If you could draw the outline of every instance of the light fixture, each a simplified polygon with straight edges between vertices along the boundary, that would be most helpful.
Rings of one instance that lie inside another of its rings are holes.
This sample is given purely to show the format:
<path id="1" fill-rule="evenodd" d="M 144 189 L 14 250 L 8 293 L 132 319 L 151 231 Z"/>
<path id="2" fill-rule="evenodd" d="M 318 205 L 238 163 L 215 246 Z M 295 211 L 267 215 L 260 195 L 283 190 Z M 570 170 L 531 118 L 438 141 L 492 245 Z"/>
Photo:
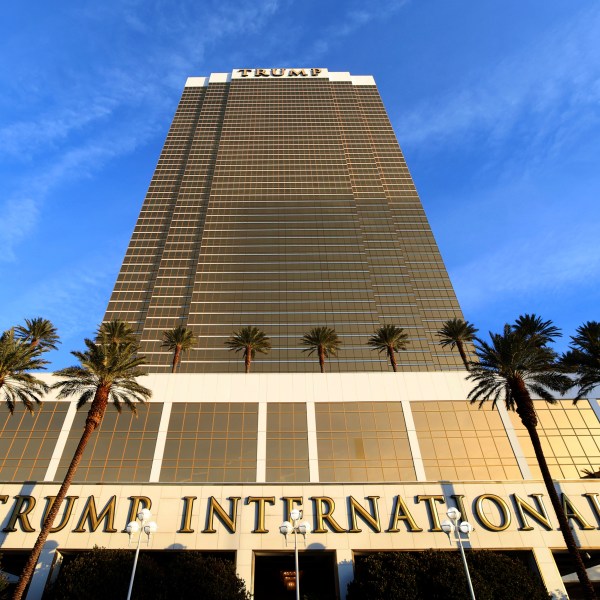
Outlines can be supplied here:
<path id="1" fill-rule="evenodd" d="M 459 547 L 470 594 L 472 600 L 476 600 L 464 549 L 462 537 L 462 533 L 466 535 L 468 540 L 469 535 L 473 530 L 472 524 L 464 520 L 460 522 L 461 516 L 460 511 L 454 507 L 448 508 L 447 515 L 449 520 L 444 520 L 441 524 L 442 530 L 447 534 L 450 539 L 450 533 L 454 533 Z"/>
<path id="2" fill-rule="evenodd" d="M 127 596 L 127 600 L 130 600 L 133 586 L 139 554 L 142 532 L 146 534 L 148 543 L 149 543 L 150 535 L 156 532 L 158 528 L 156 522 L 150 520 L 152 517 L 151 510 L 144 508 L 137 513 L 137 519 L 140 523 L 136 521 L 132 521 L 126 526 L 126 530 L 129 535 L 130 541 L 132 535 L 139 532 L 133 567 Z"/>
<path id="3" fill-rule="evenodd" d="M 298 532 L 305 538 L 312 530 L 309 522 L 305 521 L 299 522 L 303 515 L 303 511 L 298 509 L 293 509 L 289 514 L 291 521 L 284 521 L 280 526 L 279 530 L 287 539 L 287 535 L 294 534 L 295 575 L 296 600 L 300 600 L 299 564 L 298 553 L 297 538 Z M 289 590 L 289 581 L 286 581 L 286 585 Z"/>

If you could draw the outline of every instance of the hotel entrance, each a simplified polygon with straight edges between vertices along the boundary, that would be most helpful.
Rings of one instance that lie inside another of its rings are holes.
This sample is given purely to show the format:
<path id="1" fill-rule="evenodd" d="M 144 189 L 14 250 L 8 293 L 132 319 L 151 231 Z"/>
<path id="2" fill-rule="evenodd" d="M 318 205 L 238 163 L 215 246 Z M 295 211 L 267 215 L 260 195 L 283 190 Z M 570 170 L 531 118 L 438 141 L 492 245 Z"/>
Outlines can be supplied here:
<path id="1" fill-rule="evenodd" d="M 254 600 L 296 600 L 296 582 L 294 556 L 293 552 L 271 554 L 255 553 Z M 334 551 L 308 551 L 299 553 L 300 586 L 301 598 L 308 600 L 336 600 L 339 596 L 337 590 L 337 569 Z"/>

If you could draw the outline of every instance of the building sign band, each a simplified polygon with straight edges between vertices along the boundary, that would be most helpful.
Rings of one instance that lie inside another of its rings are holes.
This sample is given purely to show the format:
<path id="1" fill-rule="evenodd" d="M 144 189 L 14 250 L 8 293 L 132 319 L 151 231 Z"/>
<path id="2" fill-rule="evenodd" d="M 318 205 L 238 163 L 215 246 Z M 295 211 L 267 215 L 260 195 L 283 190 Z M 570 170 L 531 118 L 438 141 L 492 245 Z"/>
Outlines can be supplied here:
<path id="1" fill-rule="evenodd" d="M 443 505 L 455 505 L 463 515 L 467 514 L 467 498 L 463 495 L 415 495 L 411 503 L 400 495 L 392 496 L 390 505 L 392 509 L 389 514 L 382 514 L 379 505 L 380 496 L 367 496 L 363 500 L 347 495 L 344 508 L 337 506 L 333 498 L 326 496 L 285 496 L 279 499 L 286 520 L 290 513 L 295 506 L 305 506 L 305 517 L 313 519 L 313 533 L 362 533 L 364 526 L 374 533 L 422 533 L 426 527 L 429 532 L 442 532 L 438 509 Z M 276 506 L 276 496 L 230 496 L 223 500 L 210 496 L 201 506 L 197 496 L 184 496 L 181 500 L 181 526 L 176 533 L 186 534 L 195 533 L 196 527 L 204 534 L 216 533 L 218 528 L 232 534 L 236 533 L 239 515 L 245 505 L 254 512 L 253 534 L 265 534 L 275 525 L 266 523 L 266 506 Z M 495 494 L 481 494 L 472 499 L 473 515 L 482 528 L 495 532 L 506 531 L 514 522 L 518 531 L 530 531 L 537 527 L 546 530 L 554 529 L 544 501 L 544 494 L 537 493 L 524 497 L 512 492 L 507 499 Z M 68 495 L 58 521 L 52 529 L 53 534 L 70 526 L 74 533 L 94 532 L 100 528 L 105 533 L 118 533 L 115 523 L 117 508 L 117 496 L 112 496 L 102 507 L 91 494 L 86 499 Z M 563 508 L 568 518 L 582 530 L 600 529 L 600 493 L 583 493 L 576 501 L 562 493 Z M 39 501 L 33 495 L 14 495 L 2 532 L 9 533 L 20 530 L 27 533 L 35 532 L 36 520 L 33 513 Z M 140 509 L 153 507 L 149 496 L 130 496 L 126 524 L 134 519 Z M 427 522 L 418 522 L 410 508 L 417 505 L 424 505 L 427 515 Z M 44 511 L 40 518 L 41 524 L 51 509 L 56 497 L 46 495 Z M 0 504 L 9 504 L 9 495 L 0 495 Z"/>

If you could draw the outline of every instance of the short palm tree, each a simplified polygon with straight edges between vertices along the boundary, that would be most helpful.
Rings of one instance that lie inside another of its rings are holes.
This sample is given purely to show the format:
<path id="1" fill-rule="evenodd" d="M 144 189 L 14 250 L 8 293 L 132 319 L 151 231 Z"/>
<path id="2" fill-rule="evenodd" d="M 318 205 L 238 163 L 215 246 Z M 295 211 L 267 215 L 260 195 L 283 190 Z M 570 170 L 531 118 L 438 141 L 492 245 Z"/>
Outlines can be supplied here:
<path id="1" fill-rule="evenodd" d="M 547 491 L 558 519 L 566 545 L 575 562 L 577 574 L 588 598 L 596 598 L 553 482 L 536 428 L 538 420 L 530 392 L 534 392 L 549 403 L 557 402 L 551 391 L 563 391 L 572 385 L 570 379 L 561 372 L 556 363 L 557 354 L 541 340 L 544 335 L 547 342 L 553 341 L 557 333 L 527 328 L 520 330 L 519 320 L 513 325 L 505 325 L 503 332 L 498 334 L 490 333 L 491 341 L 486 342 L 476 338 L 476 354 L 479 362 L 471 363 L 471 371 L 467 378 L 475 382 L 475 386 L 468 395 L 471 403 L 478 402 L 480 407 L 488 400 L 495 406 L 501 398 L 505 402 L 507 409 L 516 411 L 529 434 Z M 547 326 L 549 321 L 541 324 Z"/>
<path id="2" fill-rule="evenodd" d="M 468 322 L 458 318 L 454 318 L 443 323 L 442 328 L 436 332 L 440 339 L 440 345 L 443 347 L 450 345 L 451 348 L 457 348 L 466 369 L 469 370 L 469 362 L 465 350 L 465 343 L 472 342 L 475 338 L 478 329 Z"/>
<path id="3" fill-rule="evenodd" d="M 322 326 L 313 328 L 301 338 L 301 344 L 308 347 L 302 350 L 310 355 L 317 351 L 321 374 L 325 372 L 325 358 L 332 356 L 337 356 L 337 353 L 340 348 L 342 343 L 334 329 Z"/>
<path id="4" fill-rule="evenodd" d="M 25 319 L 25 325 L 15 327 L 15 338 L 28 342 L 33 348 L 38 347 L 44 351 L 57 349 L 57 344 L 60 343 L 57 330 L 50 320 L 39 317 L 29 319 Z"/>
<path id="5" fill-rule="evenodd" d="M 408 342 L 408 337 L 403 328 L 392 325 L 384 325 L 376 330 L 374 334 L 369 339 L 367 343 L 373 350 L 377 350 L 381 353 L 386 352 L 394 372 L 397 372 L 397 364 L 395 354 L 401 350 L 405 350 Z"/>
<path id="6" fill-rule="evenodd" d="M 600 386 L 600 323 L 595 321 L 588 321 L 576 329 L 577 335 L 571 337 L 570 350 L 561 356 L 560 362 L 564 369 L 575 374 L 575 384 L 579 389 L 576 400 L 588 395 L 596 386 Z"/>
<path id="7" fill-rule="evenodd" d="M 44 521 L 42 528 L 21 575 L 13 596 L 16 599 L 20 599 L 30 579 L 42 549 L 76 472 L 87 444 L 92 434 L 101 425 L 109 400 L 120 412 L 122 402 L 135 412 L 137 402 L 144 402 L 151 397 L 151 391 L 137 382 L 136 378 L 146 374 L 141 367 L 146 362 L 144 357 L 137 356 L 139 345 L 135 342 L 109 342 L 110 332 L 107 323 L 100 326 L 96 340 L 85 339 L 86 350 L 82 352 L 76 351 L 71 353 L 80 361 L 80 366 L 74 366 L 63 369 L 54 374 L 62 379 L 51 387 L 60 390 L 57 398 L 77 397 L 77 409 L 92 401 L 82 435 L 52 507 Z"/>
<path id="8" fill-rule="evenodd" d="M 102 323 L 98 328 L 96 332 L 96 341 L 105 344 L 137 344 L 137 337 L 129 323 L 118 319 L 114 319 Z"/>
<path id="9" fill-rule="evenodd" d="M 48 362 L 40 357 L 40 350 L 15 336 L 14 330 L 11 329 L 0 334 L 0 399 L 3 399 L 10 413 L 14 412 L 17 401 L 21 401 L 27 410 L 33 412 L 34 403 L 40 404 L 42 395 L 48 392 L 49 388 L 47 384 L 33 376 L 29 371 L 43 369 Z"/>
<path id="10" fill-rule="evenodd" d="M 225 343 L 229 350 L 237 352 L 242 351 L 245 365 L 245 374 L 250 372 L 251 363 L 257 353 L 267 354 L 271 349 L 271 345 L 270 340 L 263 331 L 256 327 L 247 326 L 233 333 L 232 335 Z"/>
<path id="11" fill-rule="evenodd" d="M 163 341 L 162 346 L 167 348 L 173 352 L 172 367 L 172 373 L 175 373 L 176 369 L 180 362 L 182 353 L 194 347 L 197 341 L 195 336 L 192 330 L 181 325 L 174 328 L 163 332 Z"/>

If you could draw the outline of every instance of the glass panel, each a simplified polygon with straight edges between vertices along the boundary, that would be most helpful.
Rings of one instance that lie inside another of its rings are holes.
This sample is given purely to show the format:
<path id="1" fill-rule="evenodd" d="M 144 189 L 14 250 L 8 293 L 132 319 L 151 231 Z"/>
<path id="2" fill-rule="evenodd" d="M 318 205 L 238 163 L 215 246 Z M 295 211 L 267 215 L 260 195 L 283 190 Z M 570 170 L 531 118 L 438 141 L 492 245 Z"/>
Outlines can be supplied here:
<path id="1" fill-rule="evenodd" d="M 451 480 L 457 478 L 461 480 L 494 480 L 521 477 L 515 457 L 498 412 L 485 405 L 482 410 L 466 401 L 441 401 L 439 402 L 412 402 L 411 405 L 427 478 L 431 480 Z M 499 465 L 499 456 L 503 459 Z"/>
<path id="2" fill-rule="evenodd" d="M 331 422 L 317 417 L 317 432 L 320 478 L 321 482 L 372 481 L 412 481 L 416 480 L 401 404 L 397 402 L 367 402 L 349 403 L 317 403 L 316 408 L 317 416 L 331 411 Z M 335 461 L 328 460 L 333 455 Z"/>
<path id="3" fill-rule="evenodd" d="M 597 442 L 600 435 L 600 424 L 588 401 L 580 400 L 575 406 L 571 400 L 560 400 L 555 404 L 549 404 L 542 400 L 535 400 L 534 404 L 538 419 L 538 433 L 552 476 L 561 479 L 578 479 L 582 477 L 584 468 L 596 472 L 600 467 L 600 449 Z M 510 413 L 512 422 L 529 464 L 533 477 L 541 477 L 528 433 L 515 413 Z"/>
<path id="4" fill-rule="evenodd" d="M 257 419 L 258 405 L 254 403 L 175 403 L 172 408 L 171 417 L 168 429 L 164 456 L 170 460 L 163 460 L 160 481 L 169 482 L 233 482 L 254 481 L 256 474 L 257 434 Z"/>
<path id="5" fill-rule="evenodd" d="M 159 402 L 151 402 L 137 406 L 137 416 L 126 409 L 119 413 L 109 406 L 100 427 L 92 434 L 82 458 L 74 480 L 78 482 L 144 482 L 149 480 L 163 404 Z M 84 406 L 75 416 L 57 472 L 56 478 L 61 479 L 66 471 L 83 431 L 88 412 Z"/>

